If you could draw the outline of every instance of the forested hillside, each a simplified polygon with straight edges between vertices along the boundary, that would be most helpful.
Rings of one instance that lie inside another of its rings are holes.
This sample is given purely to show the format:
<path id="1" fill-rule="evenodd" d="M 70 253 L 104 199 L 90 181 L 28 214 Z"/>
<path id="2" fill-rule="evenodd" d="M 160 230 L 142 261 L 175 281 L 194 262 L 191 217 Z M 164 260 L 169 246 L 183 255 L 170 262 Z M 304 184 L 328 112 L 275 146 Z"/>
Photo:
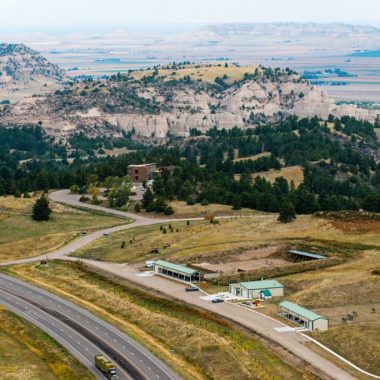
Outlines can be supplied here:
<path id="1" fill-rule="evenodd" d="M 132 140 L 134 134 L 125 134 L 117 140 L 99 137 L 94 139 L 79 135 L 71 139 L 70 145 L 56 144 L 38 127 L 0 129 L 0 194 L 19 194 L 28 191 L 67 188 L 73 185 L 86 186 L 93 181 L 100 185 L 109 177 L 125 177 L 128 165 L 155 161 L 163 170 L 163 176 L 154 182 L 151 202 L 175 199 L 184 200 L 189 203 L 204 202 L 227 204 L 237 209 L 244 207 L 265 211 L 278 212 L 284 203 L 290 203 L 298 213 L 312 213 L 319 210 L 364 209 L 380 212 L 380 181 L 379 148 L 373 124 L 347 117 L 336 119 L 331 116 L 327 122 L 317 118 L 300 120 L 296 117 L 289 117 L 278 123 L 253 128 L 224 130 L 212 129 L 205 134 L 193 129 L 189 138 L 172 137 L 165 145 L 140 145 Z M 301 167 L 303 171 L 303 182 L 298 188 L 291 180 L 281 177 L 282 169 L 294 166 Z M 116 157 L 97 157 L 95 153 L 114 146 L 134 148 L 133 152 Z M 266 179 L 264 173 L 271 169 L 279 177 L 272 181 Z M 170 166 L 176 170 L 164 170 Z"/>

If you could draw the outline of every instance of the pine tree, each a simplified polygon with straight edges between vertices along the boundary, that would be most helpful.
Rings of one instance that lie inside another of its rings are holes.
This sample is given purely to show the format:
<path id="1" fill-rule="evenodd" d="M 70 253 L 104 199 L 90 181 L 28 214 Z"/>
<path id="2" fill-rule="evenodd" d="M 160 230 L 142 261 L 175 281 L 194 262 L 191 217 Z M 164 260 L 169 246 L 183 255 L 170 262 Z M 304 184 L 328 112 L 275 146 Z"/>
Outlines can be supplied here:
<path id="1" fill-rule="evenodd" d="M 154 197 L 153 193 L 149 187 L 148 187 L 145 192 L 143 196 L 142 204 L 142 208 L 146 209 L 149 206 L 154 202 Z"/>
<path id="2" fill-rule="evenodd" d="M 37 221 L 48 221 L 51 213 L 51 211 L 48 200 L 44 194 L 35 202 L 35 203 L 33 207 L 32 218 Z"/>
<path id="3" fill-rule="evenodd" d="M 287 201 L 286 201 L 281 205 L 280 209 L 280 213 L 278 219 L 281 223 L 289 223 L 293 221 L 296 217 L 296 215 L 295 208 L 293 204 Z"/>

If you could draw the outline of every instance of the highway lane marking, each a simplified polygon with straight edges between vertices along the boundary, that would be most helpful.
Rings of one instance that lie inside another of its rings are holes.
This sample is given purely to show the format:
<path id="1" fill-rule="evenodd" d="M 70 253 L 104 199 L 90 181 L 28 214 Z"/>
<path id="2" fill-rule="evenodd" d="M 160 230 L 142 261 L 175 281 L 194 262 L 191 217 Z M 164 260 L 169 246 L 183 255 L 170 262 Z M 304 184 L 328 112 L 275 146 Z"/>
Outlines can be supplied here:
<path id="1" fill-rule="evenodd" d="M 45 295 L 38 294 L 37 292 L 32 294 L 34 294 L 34 297 L 44 298 L 47 296 Z M 67 308 L 66 313 L 73 315 L 73 309 L 68 309 Z M 112 338 L 112 334 L 109 333 L 111 332 L 104 332 L 103 330 L 103 334 L 109 337 L 110 334 Z M 63 307 L 57 302 L 57 306 L 61 308 Z M 164 371 L 165 372 L 159 364 L 157 367 Z M 99 330 L 99 327 L 97 326 L 93 326 L 98 330 Z M 139 352 L 142 354 L 145 356 L 147 355 L 143 352 Z M 83 314 L 82 317 L 78 315 L 77 317 L 83 319 Z M 135 354 L 134 352 L 129 354 L 135 356 Z M 38 316 L 38 314 L 34 312 L 33 314 L 37 316 Z M 66 305 L 64 305 L 70 307 L 72 306 Z M 142 364 L 143 362 L 140 358 L 141 362 Z M 25 293 L 27 289 L 26 287 L 25 291 Z M 52 302 L 50 299 L 49 302 Z M 91 319 L 90 322 L 88 323 L 91 323 Z M 169 377 L 171 378 L 170 374 Z M 8 299 L 10 299 L 9 296 Z M 123 353 L 122 355 L 124 356 Z M 115 339 L 114 341 L 116 341 Z M 71 337 L 72 339 L 72 336 Z M 124 346 L 125 348 L 125 345 Z"/>

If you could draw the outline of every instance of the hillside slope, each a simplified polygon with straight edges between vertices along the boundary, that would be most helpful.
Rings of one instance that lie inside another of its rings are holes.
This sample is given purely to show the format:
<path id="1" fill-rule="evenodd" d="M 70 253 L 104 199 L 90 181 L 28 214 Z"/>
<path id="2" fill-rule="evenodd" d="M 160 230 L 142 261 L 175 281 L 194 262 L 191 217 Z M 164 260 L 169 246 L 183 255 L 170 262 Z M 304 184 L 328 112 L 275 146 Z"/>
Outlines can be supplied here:
<path id="1" fill-rule="evenodd" d="M 4 124 L 27 124 L 41 122 L 50 134 L 61 136 L 81 131 L 91 136 L 99 134 L 120 135 L 121 130 L 133 132 L 136 137 L 143 139 L 152 138 L 164 139 L 168 134 L 188 136 L 191 129 L 195 128 L 204 132 L 213 127 L 229 129 L 235 127 L 244 128 L 261 123 L 266 120 L 276 120 L 284 115 L 296 115 L 302 117 L 318 116 L 326 119 L 330 113 L 336 116 L 348 115 L 372 121 L 376 118 L 377 112 L 349 106 L 337 106 L 322 89 L 312 86 L 293 71 L 259 67 L 241 67 L 237 65 L 208 65 L 174 64 L 167 67 L 160 67 L 153 70 L 131 72 L 126 75 L 115 75 L 104 81 L 92 80 L 74 83 L 44 98 L 29 99 L 14 106 L 0 108 L 0 121 Z"/>
<path id="2" fill-rule="evenodd" d="M 8 44 L 2 43 L 0 46 L 0 101 L 5 100 L 17 101 L 28 95 L 39 94 L 56 89 L 59 83 L 64 77 L 64 71 L 57 66 L 51 63 L 43 57 L 37 52 L 22 44 Z"/>

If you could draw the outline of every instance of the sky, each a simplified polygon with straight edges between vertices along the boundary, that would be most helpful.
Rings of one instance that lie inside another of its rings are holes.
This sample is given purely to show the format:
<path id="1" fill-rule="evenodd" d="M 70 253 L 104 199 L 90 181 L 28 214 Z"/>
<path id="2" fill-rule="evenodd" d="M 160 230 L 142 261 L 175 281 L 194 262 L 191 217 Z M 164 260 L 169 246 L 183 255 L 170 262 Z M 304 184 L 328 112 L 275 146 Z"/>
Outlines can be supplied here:
<path id="1" fill-rule="evenodd" d="M 87 28 L 120 27 L 126 28 L 138 25 L 175 25 L 238 22 L 331 22 L 364 23 L 380 25 L 380 0 L 0 0 L 0 26 L 3 31 L 28 30 L 26 29 L 55 31 L 62 29 L 83 30 Z"/>

